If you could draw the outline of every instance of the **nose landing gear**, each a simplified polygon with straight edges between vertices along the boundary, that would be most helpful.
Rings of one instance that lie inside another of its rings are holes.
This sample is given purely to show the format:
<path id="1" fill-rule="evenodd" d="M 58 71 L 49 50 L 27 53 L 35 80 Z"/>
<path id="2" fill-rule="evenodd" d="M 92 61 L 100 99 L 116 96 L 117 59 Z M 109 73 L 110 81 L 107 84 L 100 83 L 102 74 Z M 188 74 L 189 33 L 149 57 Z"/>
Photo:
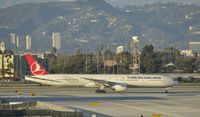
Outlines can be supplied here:
<path id="1" fill-rule="evenodd" d="M 165 93 L 169 93 L 169 91 L 171 88 L 169 88 L 169 87 L 165 89 Z"/>

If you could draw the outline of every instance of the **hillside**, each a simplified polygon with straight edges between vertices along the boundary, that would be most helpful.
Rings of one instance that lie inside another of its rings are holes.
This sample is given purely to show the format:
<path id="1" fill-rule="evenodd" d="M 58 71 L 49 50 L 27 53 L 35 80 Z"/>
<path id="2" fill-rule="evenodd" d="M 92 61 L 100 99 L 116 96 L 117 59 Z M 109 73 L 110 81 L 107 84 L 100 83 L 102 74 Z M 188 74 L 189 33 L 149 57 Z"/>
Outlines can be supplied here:
<path id="1" fill-rule="evenodd" d="M 179 3 L 187 4 L 200 5 L 200 1 L 198 0 L 106 0 L 107 2 L 115 6 L 117 6 L 121 7 L 121 8 L 126 6 L 129 5 L 139 6 L 140 5 L 155 4 L 160 3 L 164 4 L 172 2 Z"/>
<path id="2" fill-rule="evenodd" d="M 175 47 L 179 49 L 187 49 L 187 44 L 189 40 L 200 40 L 199 35 L 200 37 L 200 10 L 199 6 L 191 5 L 185 5 L 181 4 L 170 3 L 166 4 L 158 4 L 139 6 L 138 7 L 134 6 L 127 6 L 124 10 L 126 13 L 126 15 L 130 22 L 134 25 L 138 33 L 141 34 L 142 39 L 146 42 L 143 43 L 154 43 L 157 48 L 161 48 L 169 46 Z"/>
<path id="3" fill-rule="evenodd" d="M 40 3 L 47 2 L 58 1 L 56 0 L 0 0 L 0 8 L 5 8 L 11 6 L 18 5 L 16 4 L 29 3 Z M 64 0 L 66 1 L 68 0 Z"/>
<path id="4" fill-rule="evenodd" d="M 62 38 L 62 51 L 68 51 L 72 52 L 78 48 L 79 48 L 83 51 L 95 51 L 102 44 L 114 48 L 114 44 L 124 45 L 128 46 L 133 35 L 138 35 L 141 37 L 142 45 L 151 43 L 155 45 L 156 48 L 163 48 L 171 46 L 183 49 L 187 47 L 186 42 L 190 39 L 197 40 L 200 38 L 194 33 L 200 29 L 200 7 L 193 5 L 186 5 L 173 3 L 165 4 L 157 4 L 141 6 L 129 6 L 124 9 L 115 8 L 102 0 L 84 0 L 80 1 L 44 3 L 26 3 L 11 7 L 0 9 L 0 38 L 8 43 L 8 34 L 14 32 L 20 35 L 20 39 L 22 40 L 24 35 L 29 34 L 31 35 L 33 41 L 33 45 L 34 50 L 50 50 L 51 46 L 51 32 L 61 32 Z M 191 30 L 189 31 L 189 26 Z"/>
<path id="5" fill-rule="evenodd" d="M 114 6 L 118 6 L 122 8 L 123 7 L 129 5 L 136 5 L 134 6 L 149 4 L 164 3 L 176 2 L 180 3 L 189 4 L 200 5 L 200 1 L 198 0 L 104 0 L 107 1 L 109 3 Z M 46 2 L 59 1 L 57 0 L 1 0 L 0 3 L 0 8 L 5 8 L 11 6 L 18 5 L 16 4 L 29 3 L 39 3 Z M 76 1 L 74 0 L 58 0 L 61 1 Z"/>

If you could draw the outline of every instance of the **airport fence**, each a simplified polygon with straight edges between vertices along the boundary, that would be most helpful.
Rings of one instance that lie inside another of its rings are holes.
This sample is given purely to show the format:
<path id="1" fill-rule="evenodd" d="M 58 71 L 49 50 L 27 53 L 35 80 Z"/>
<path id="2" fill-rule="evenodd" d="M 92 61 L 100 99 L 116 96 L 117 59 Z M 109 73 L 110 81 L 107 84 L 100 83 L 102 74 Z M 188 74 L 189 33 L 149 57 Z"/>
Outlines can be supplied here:
<path id="1" fill-rule="evenodd" d="M 40 116 L 40 117 L 44 116 L 47 117 L 45 116 L 58 117 L 83 117 L 83 113 L 81 112 L 76 112 L 78 111 L 72 112 L 66 112 L 51 110 L 0 110 L 0 117 L 15 116 Z"/>
<path id="2" fill-rule="evenodd" d="M 22 102 L 10 103 L 11 102 L 7 103 L 0 104 L 0 110 L 13 110 L 26 108 L 31 107 L 37 106 L 37 102 Z"/>

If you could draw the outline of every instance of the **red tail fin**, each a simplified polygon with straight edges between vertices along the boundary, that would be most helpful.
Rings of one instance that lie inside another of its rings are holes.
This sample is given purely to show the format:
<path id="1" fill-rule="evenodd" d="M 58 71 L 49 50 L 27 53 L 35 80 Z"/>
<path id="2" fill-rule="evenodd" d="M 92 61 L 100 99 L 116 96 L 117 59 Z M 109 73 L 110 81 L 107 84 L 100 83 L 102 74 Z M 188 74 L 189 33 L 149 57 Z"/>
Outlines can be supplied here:
<path id="1" fill-rule="evenodd" d="M 32 57 L 31 54 L 28 53 L 24 56 L 26 56 L 26 59 L 29 65 L 29 67 L 33 75 L 44 75 L 48 74 L 48 71 L 45 70 L 44 67 L 39 64 L 35 59 L 35 58 Z"/>

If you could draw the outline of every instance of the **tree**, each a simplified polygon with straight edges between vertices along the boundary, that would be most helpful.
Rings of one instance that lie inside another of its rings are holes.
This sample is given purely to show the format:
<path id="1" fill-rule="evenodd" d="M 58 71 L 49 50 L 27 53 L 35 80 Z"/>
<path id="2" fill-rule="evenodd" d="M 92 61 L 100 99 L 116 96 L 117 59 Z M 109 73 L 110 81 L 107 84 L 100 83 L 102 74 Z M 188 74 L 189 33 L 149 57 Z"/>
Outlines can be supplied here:
<path id="1" fill-rule="evenodd" d="M 130 66 L 132 59 L 131 58 L 131 54 L 128 52 L 123 52 L 119 54 L 116 56 L 116 59 L 119 65 L 118 66 L 118 73 L 123 74 L 129 74 L 130 72 Z"/>
<path id="2" fill-rule="evenodd" d="M 153 72 L 153 68 L 154 64 L 153 66 L 154 62 L 154 49 L 153 45 L 149 45 L 145 46 L 142 50 L 141 55 L 141 72 L 144 73 L 152 73 Z"/>
<path id="3" fill-rule="evenodd" d="M 51 51 L 51 54 L 54 55 L 56 54 L 57 50 L 54 46 Z"/>
<path id="4" fill-rule="evenodd" d="M 177 59 L 179 59 L 181 55 L 180 56 L 180 51 L 178 49 L 171 47 L 167 48 L 165 48 L 162 53 L 162 60 L 164 64 L 175 63 Z"/>
<path id="5" fill-rule="evenodd" d="M 159 72 L 161 71 L 162 61 L 161 57 L 161 53 L 157 52 L 154 52 L 154 48 L 153 45 L 149 45 L 145 46 L 142 50 L 141 57 L 141 73 L 154 73 Z"/>
<path id="6" fill-rule="evenodd" d="M 52 48 L 52 50 L 50 54 L 48 54 L 47 59 L 48 57 L 49 69 L 50 73 L 56 73 L 54 68 L 56 64 L 57 59 L 56 52 L 56 48 Z"/>
<path id="7" fill-rule="evenodd" d="M 154 73 L 158 73 L 162 71 L 162 63 L 163 65 L 162 57 L 162 53 L 160 52 L 155 52 L 154 55 L 154 66 L 153 64 L 154 68 Z"/>
<path id="8" fill-rule="evenodd" d="M 182 70 L 187 73 L 193 73 L 195 69 L 197 64 L 196 65 L 196 60 L 192 58 L 180 58 L 182 59 L 177 59 L 176 63 L 176 67 L 178 70 Z"/>

